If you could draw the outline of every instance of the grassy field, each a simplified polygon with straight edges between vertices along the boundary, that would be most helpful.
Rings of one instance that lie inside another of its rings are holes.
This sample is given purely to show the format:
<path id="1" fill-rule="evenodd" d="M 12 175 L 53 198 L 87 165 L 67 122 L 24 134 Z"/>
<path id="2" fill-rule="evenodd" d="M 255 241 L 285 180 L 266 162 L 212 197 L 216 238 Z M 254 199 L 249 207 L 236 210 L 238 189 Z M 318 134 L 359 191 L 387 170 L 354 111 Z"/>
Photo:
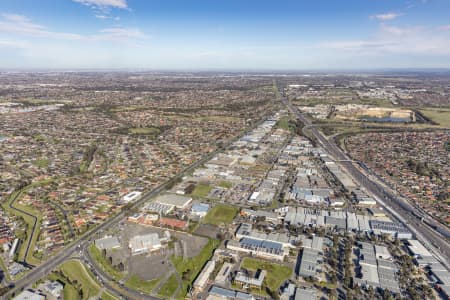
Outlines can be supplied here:
<path id="1" fill-rule="evenodd" d="M 435 109 L 424 109 L 419 111 L 428 118 L 437 123 L 441 126 L 445 127 L 450 128 L 450 109 L 446 109 L 442 108 L 442 109 L 437 108 Z"/>
<path id="2" fill-rule="evenodd" d="M 158 294 L 166 299 L 171 297 L 175 292 L 178 286 L 178 282 L 177 278 L 175 274 L 172 274 L 159 290 Z"/>
<path id="3" fill-rule="evenodd" d="M 279 289 L 280 285 L 290 277 L 293 271 L 292 268 L 278 264 L 265 261 L 257 259 L 251 258 L 246 257 L 242 262 L 241 267 L 250 270 L 255 271 L 259 269 L 266 270 L 267 274 L 264 282 L 267 287 L 273 292 L 275 292 Z"/>
<path id="4" fill-rule="evenodd" d="M 122 279 L 125 275 L 123 273 L 115 269 L 103 256 L 100 250 L 93 244 L 89 247 L 89 252 L 91 256 L 95 261 L 103 270 L 104 271 L 113 278 L 118 281 Z"/>
<path id="5" fill-rule="evenodd" d="M 160 279 L 156 279 L 149 281 L 142 280 L 141 278 L 136 275 L 132 275 L 125 283 L 125 287 L 126 286 L 134 290 L 136 290 L 149 294 L 158 283 L 159 283 Z"/>
<path id="6" fill-rule="evenodd" d="M 141 105 L 132 105 L 128 106 L 118 106 L 110 109 L 111 112 L 117 112 L 132 111 L 136 111 L 148 109 L 148 107 Z"/>
<path id="7" fill-rule="evenodd" d="M 11 279 L 9 275 L 9 272 L 8 272 L 6 267 L 4 263 L 2 258 L 0 258 L 0 271 L 2 271 L 4 276 L 5 276 L 8 281 L 12 280 Z"/>
<path id="8" fill-rule="evenodd" d="M 39 235 L 42 216 L 39 212 L 28 206 L 21 205 L 18 203 L 18 199 L 20 199 L 21 195 L 27 188 L 23 189 L 24 190 L 14 192 L 10 197 L 6 203 L 2 204 L 2 208 L 12 214 L 23 218 L 23 219 L 27 225 L 26 232 L 26 238 L 21 245 L 18 255 L 18 261 L 25 261 L 31 264 L 37 265 L 41 262 L 36 258 L 33 255 L 34 248 Z M 31 237 L 33 230 L 34 218 L 26 214 L 14 209 L 12 209 L 8 206 L 12 203 L 16 196 L 17 196 L 17 201 L 14 202 L 13 207 L 35 216 L 37 218 L 37 222 L 34 233 L 32 239 Z M 31 238 L 30 250 L 25 258 L 27 246 L 30 240 Z"/>
<path id="9" fill-rule="evenodd" d="M 63 291 L 64 299 L 77 299 L 79 298 L 79 294 L 77 289 L 73 286 L 71 284 L 65 283 Z"/>
<path id="10" fill-rule="evenodd" d="M 141 128 L 129 128 L 128 130 L 130 134 L 137 135 L 157 135 L 160 133 L 160 129 L 156 127 L 143 127 Z"/>
<path id="11" fill-rule="evenodd" d="M 202 198 L 207 197 L 212 188 L 210 185 L 204 184 L 197 184 L 191 195 L 195 197 Z"/>
<path id="12" fill-rule="evenodd" d="M 77 290 L 74 286 L 67 282 L 67 280 L 65 278 L 54 272 L 48 276 L 48 278 L 49 280 L 54 281 L 60 281 L 64 286 L 63 292 L 64 298 L 65 299 L 77 299 L 79 298 L 79 294 Z"/>
<path id="13" fill-rule="evenodd" d="M 204 121 L 208 121 L 225 122 L 237 122 L 241 120 L 240 118 L 229 116 L 204 116 L 195 118 L 197 120 Z"/>
<path id="14" fill-rule="evenodd" d="M 42 159 L 38 159 L 34 161 L 33 160 L 33 164 L 39 168 L 47 168 L 49 166 L 50 162 L 50 160 L 45 158 L 40 158 Z"/>
<path id="15" fill-rule="evenodd" d="M 96 297 L 100 292 L 101 287 L 99 285 L 91 276 L 91 275 L 86 269 L 84 265 L 79 262 L 74 260 L 70 260 L 61 265 L 60 269 L 64 274 L 67 277 L 73 282 L 75 281 L 79 284 L 83 291 L 83 299 L 89 299 L 92 297 Z"/>
<path id="16" fill-rule="evenodd" d="M 238 212 L 238 208 L 232 206 L 221 204 L 219 204 L 210 209 L 208 213 L 204 218 L 203 223 L 215 225 L 219 225 L 223 223 L 227 224 L 231 223 L 234 218 Z"/>
<path id="17" fill-rule="evenodd" d="M 31 208 L 32 207 L 24 206 L 15 202 L 14 207 L 22 210 L 37 217 L 37 221 L 34 233 L 31 238 L 31 233 L 33 229 L 34 219 L 27 215 L 16 212 L 21 214 L 27 224 L 27 232 L 28 232 L 27 236 L 28 238 L 26 242 L 22 244 L 19 253 L 19 259 L 25 258 L 26 250 L 28 242 L 31 239 L 30 249 L 26 258 L 26 262 L 33 264 L 39 264 L 40 260 L 34 257 L 33 254 L 35 247 L 40 231 L 40 225 L 42 220 L 42 216 L 40 212 Z"/>
<path id="18" fill-rule="evenodd" d="M 346 95 L 348 96 L 337 98 L 333 98 L 333 96 L 327 96 L 323 98 L 316 98 L 312 97 L 305 99 L 301 99 L 293 100 L 292 103 L 301 106 L 314 106 L 320 104 L 326 103 L 335 105 L 352 103 L 357 104 L 361 104 L 378 106 L 391 107 L 395 106 L 387 99 L 364 98 L 354 99 L 351 94 Z"/>
<path id="19" fill-rule="evenodd" d="M 117 298 L 110 294 L 106 292 L 103 292 L 101 296 L 101 300 L 118 300 Z M 66 299 L 71 299 L 69 298 L 63 298 Z"/>
<path id="20" fill-rule="evenodd" d="M 218 187 L 226 188 L 228 189 L 232 187 L 234 185 L 230 182 L 226 181 L 221 181 L 218 185 L 220 186 Z"/>
<path id="21" fill-rule="evenodd" d="M 276 127 L 279 128 L 289 131 L 292 128 L 289 126 L 289 122 L 290 118 L 286 116 L 287 117 L 283 117 L 277 122 Z"/>
<path id="22" fill-rule="evenodd" d="M 171 257 L 172 262 L 180 276 L 181 277 L 187 279 L 183 281 L 183 289 L 182 295 L 177 295 L 177 298 L 183 297 L 186 291 L 187 286 L 192 283 L 205 264 L 211 257 L 214 250 L 218 247 L 220 243 L 218 240 L 210 239 L 207 244 L 197 256 L 191 258 L 183 259 L 183 257 Z"/>

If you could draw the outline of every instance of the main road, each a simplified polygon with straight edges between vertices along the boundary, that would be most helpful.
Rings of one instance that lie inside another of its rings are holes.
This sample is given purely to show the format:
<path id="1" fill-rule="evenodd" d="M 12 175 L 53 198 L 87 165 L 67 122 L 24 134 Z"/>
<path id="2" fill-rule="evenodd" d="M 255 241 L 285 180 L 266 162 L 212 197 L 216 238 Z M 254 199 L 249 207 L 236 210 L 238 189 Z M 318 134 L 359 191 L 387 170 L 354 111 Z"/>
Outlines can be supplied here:
<path id="1" fill-rule="evenodd" d="M 450 259 L 450 245 L 445 237 L 421 221 L 417 216 L 419 214 L 418 210 L 408 203 L 400 199 L 377 183 L 369 179 L 367 175 L 362 172 L 346 154 L 346 153 L 331 140 L 326 139 L 324 135 L 313 125 L 311 121 L 307 118 L 285 97 L 281 97 L 281 100 L 284 104 L 304 125 L 317 141 L 353 178 L 360 186 L 373 195 L 376 200 L 408 228 L 435 256 L 448 270 L 450 267 L 449 263 Z"/>

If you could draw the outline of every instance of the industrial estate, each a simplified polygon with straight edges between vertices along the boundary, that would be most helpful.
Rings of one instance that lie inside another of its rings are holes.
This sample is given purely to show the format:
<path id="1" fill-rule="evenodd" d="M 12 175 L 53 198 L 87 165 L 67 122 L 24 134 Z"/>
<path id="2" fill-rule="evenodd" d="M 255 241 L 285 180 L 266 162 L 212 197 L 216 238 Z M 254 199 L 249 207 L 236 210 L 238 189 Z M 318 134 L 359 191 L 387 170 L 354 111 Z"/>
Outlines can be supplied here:
<path id="1" fill-rule="evenodd" d="M 450 122 L 450 76 L 443 74 L 365 74 L 273 73 L 44 72 L 38 73 L 0 72 L 0 235 L 1 297 L 8 299 L 296 299 L 449 299 L 450 295 Z"/>

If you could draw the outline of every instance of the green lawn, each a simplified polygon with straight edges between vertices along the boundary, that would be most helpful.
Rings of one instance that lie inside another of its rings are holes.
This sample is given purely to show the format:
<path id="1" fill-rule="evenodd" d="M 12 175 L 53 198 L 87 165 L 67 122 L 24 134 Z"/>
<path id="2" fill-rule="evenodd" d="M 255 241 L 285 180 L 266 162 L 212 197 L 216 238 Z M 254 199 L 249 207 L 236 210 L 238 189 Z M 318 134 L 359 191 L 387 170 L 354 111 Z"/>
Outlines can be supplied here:
<path id="1" fill-rule="evenodd" d="M 223 223 L 227 224 L 231 223 L 234 218 L 238 212 L 238 208 L 232 206 L 221 204 L 219 204 L 210 209 L 210 210 L 204 218 L 203 223 L 215 225 L 219 225 Z"/>
<path id="2" fill-rule="evenodd" d="M 113 278 L 118 281 L 122 279 L 125 275 L 124 274 L 113 267 L 102 254 L 100 250 L 93 244 L 89 247 L 89 252 L 91 256 L 95 261 L 107 274 Z"/>
<path id="3" fill-rule="evenodd" d="M 101 300 L 119 300 L 116 297 L 107 292 L 103 292 L 101 298 Z M 64 298 L 67 299 L 71 299 L 69 298 Z"/>
<path id="4" fill-rule="evenodd" d="M 0 268 L 7 280 L 10 281 L 11 279 L 9 275 L 9 272 L 8 272 L 6 267 L 4 263 L 2 258 L 0 256 Z"/>
<path id="5" fill-rule="evenodd" d="M 79 262 L 74 260 L 70 260 L 61 265 L 60 269 L 64 274 L 67 277 L 73 282 L 75 281 L 79 284 L 83 291 L 83 298 L 88 299 L 92 297 L 96 297 L 99 293 L 101 288 L 97 282 L 91 277 L 91 275 L 85 267 L 84 265 Z"/>
<path id="6" fill-rule="evenodd" d="M 42 159 L 38 159 L 34 161 L 33 162 L 34 165 L 40 168 L 47 168 L 49 166 L 50 162 L 50 160 L 45 158 L 40 158 Z"/>
<path id="7" fill-rule="evenodd" d="M 143 127 L 141 128 L 129 128 L 128 130 L 130 134 L 139 135 L 157 135 L 160 133 L 160 129 L 156 127 Z"/>
<path id="8" fill-rule="evenodd" d="M 42 216 L 39 212 L 35 210 L 30 207 L 21 205 L 16 202 L 13 207 L 20 209 L 37 217 L 37 222 L 33 236 L 31 240 L 30 249 L 26 258 L 26 262 L 33 264 L 39 264 L 41 260 L 39 260 L 33 256 L 34 249 L 40 232 L 40 225 L 42 220 Z M 24 260 L 28 243 L 31 237 L 31 233 L 33 229 L 34 222 L 33 218 L 27 215 L 20 213 L 22 212 L 14 211 L 18 214 L 21 215 L 27 224 L 27 240 L 21 246 L 19 253 L 19 260 Z"/>
<path id="9" fill-rule="evenodd" d="M 40 261 L 32 255 L 35 247 L 36 242 L 38 238 L 40 230 L 40 226 L 42 217 L 40 212 L 28 206 L 20 205 L 18 202 L 21 196 L 22 192 L 26 191 L 30 187 L 25 188 L 20 191 L 14 192 L 10 197 L 6 203 L 2 204 L 2 208 L 10 213 L 10 214 L 22 217 L 27 225 L 26 232 L 27 239 L 23 241 L 19 250 L 18 257 L 18 261 L 25 261 L 31 264 L 35 264 L 36 265 L 40 263 Z M 30 240 L 33 230 L 34 218 L 17 210 L 9 208 L 9 205 L 13 200 L 17 195 L 17 199 L 12 206 L 15 208 L 22 210 L 28 213 L 37 217 L 37 222 L 34 233 L 32 240 L 31 238 L 30 250 L 27 257 L 25 257 L 27 246 Z"/>
<path id="10" fill-rule="evenodd" d="M 197 184 L 191 195 L 195 197 L 202 198 L 207 197 L 212 188 L 210 185 L 204 184 Z"/>
<path id="11" fill-rule="evenodd" d="M 197 120 L 206 121 L 227 122 L 237 122 L 241 120 L 241 119 L 237 117 L 227 116 L 203 116 L 202 117 L 198 117 L 194 118 Z"/>
<path id="12" fill-rule="evenodd" d="M 159 282 L 160 280 L 161 279 L 156 279 L 148 281 L 142 280 L 139 276 L 135 275 L 133 275 L 125 282 L 125 286 L 126 286 L 134 290 L 136 290 L 149 294 Z"/>
<path id="13" fill-rule="evenodd" d="M 286 266 L 257 259 L 245 257 L 240 267 L 254 271 L 259 269 L 266 270 L 267 274 L 264 282 L 267 287 L 273 292 L 277 291 L 282 283 L 288 279 L 289 279 L 293 272 L 292 268 Z"/>
<path id="14" fill-rule="evenodd" d="M 68 283 L 66 279 L 59 274 L 55 272 L 52 272 L 48 277 L 49 280 L 54 281 L 60 281 L 64 286 L 64 287 L 63 291 L 64 299 L 77 299 L 79 298 L 79 294 L 77 289 L 72 285 Z"/>
<path id="15" fill-rule="evenodd" d="M 226 188 L 230 188 L 234 185 L 230 182 L 226 181 L 221 181 L 218 185 L 219 187 Z"/>
<path id="16" fill-rule="evenodd" d="M 210 239 L 206 245 L 198 255 L 194 257 L 190 258 L 183 259 L 183 257 L 176 257 L 172 256 L 171 260 L 177 271 L 180 275 L 180 277 L 184 278 L 183 283 L 183 297 L 185 293 L 187 285 L 192 283 L 199 273 L 203 267 L 206 262 L 210 259 L 212 255 L 214 250 L 219 246 L 220 242 L 214 239 Z"/>
<path id="17" fill-rule="evenodd" d="M 178 286 L 178 282 L 177 278 L 175 274 L 172 274 L 159 290 L 158 294 L 166 299 L 166 298 L 170 298 L 175 292 Z"/>
<path id="18" fill-rule="evenodd" d="M 63 291 L 64 299 L 78 299 L 79 295 L 78 290 L 73 286 L 67 283 L 65 283 Z"/>
<path id="19" fill-rule="evenodd" d="M 419 111 L 428 118 L 442 126 L 445 127 L 449 128 L 450 126 L 450 110 L 448 109 L 424 109 Z"/>
<path id="20" fill-rule="evenodd" d="M 279 128 L 286 130 L 290 130 L 289 122 L 290 118 L 286 116 L 286 117 L 279 118 L 281 119 L 277 122 L 276 127 Z"/>

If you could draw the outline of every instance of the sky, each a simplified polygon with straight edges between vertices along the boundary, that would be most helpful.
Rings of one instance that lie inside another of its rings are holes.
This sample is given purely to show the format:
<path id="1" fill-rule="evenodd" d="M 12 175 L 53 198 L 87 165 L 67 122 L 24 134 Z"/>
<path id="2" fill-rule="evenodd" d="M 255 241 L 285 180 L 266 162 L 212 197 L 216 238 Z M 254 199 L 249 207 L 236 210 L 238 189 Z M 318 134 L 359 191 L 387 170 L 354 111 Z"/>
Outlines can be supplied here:
<path id="1" fill-rule="evenodd" d="M 0 0 L 0 69 L 142 69 L 165 70 L 355 70 L 413 68 L 450 68 L 450 0 L 194 0 Z"/>

